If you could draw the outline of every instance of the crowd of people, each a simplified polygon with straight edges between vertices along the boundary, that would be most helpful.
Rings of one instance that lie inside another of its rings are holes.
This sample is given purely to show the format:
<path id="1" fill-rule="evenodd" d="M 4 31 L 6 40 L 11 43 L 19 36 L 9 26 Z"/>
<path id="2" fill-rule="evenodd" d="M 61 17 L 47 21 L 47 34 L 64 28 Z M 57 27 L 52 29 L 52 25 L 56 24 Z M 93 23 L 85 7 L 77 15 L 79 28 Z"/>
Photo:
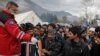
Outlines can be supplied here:
<path id="1" fill-rule="evenodd" d="M 49 23 L 51 24 L 43 24 L 45 25 L 38 24 L 35 26 L 32 25 L 34 24 L 28 23 L 24 24 L 21 24 L 21 28 L 23 31 L 32 33 L 32 37 L 33 35 L 37 40 L 41 40 L 42 46 L 42 52 L 41 56 L 100 56 L 100 52 L 99 54 L 100 48 L 100 28 L 99 26 L 95 27 L 90 27 L 90 28 L 79 26 L 64 26 L 57 24 Z"/>
<path id="2" fill-rule="evenodd" d="M 39 54 L 35 54 L 35 56 L 100 56 L 100 52 L 99 54 L 100 48 L 100 26 L 95 27 L 91 27 L 75 26 L 65 26 L 58 24 L 51 23 L 49 24 L 43 24 L 45 25 L 37 24 L 35 27 L 34 25 L 30 23 L 26 23 L 22 24 L 19 26 L 14 18 L 14 12 L 15 14 L 18 10 L 18 6 L 15 2 L 11 1 L 7 3 L 5 8 L 0 11 L 0 56 L 20 56 L 21 53 L 21 56 L 23 56 L 26 54 L 22 52 L 27 52 L 24 49 L 25 46 L 21 46 L 21 42 L 30 42 L 34 43 L 37 47 L 36 49 L 32 49 L 30 50 L 35 50 L 39 49 Z M 34 56 L 33 52 L 31 56 Z"/>

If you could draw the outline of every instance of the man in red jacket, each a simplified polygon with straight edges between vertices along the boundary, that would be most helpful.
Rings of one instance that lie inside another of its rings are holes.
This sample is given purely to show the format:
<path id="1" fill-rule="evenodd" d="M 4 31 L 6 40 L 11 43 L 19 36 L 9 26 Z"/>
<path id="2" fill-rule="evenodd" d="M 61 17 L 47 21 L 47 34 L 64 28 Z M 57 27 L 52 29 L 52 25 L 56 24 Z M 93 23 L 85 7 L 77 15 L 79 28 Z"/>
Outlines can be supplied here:
<path id="1" fill-rule="evenodd" d="M 21 45 L 20 40 L 29 41 L 36 41 L 36 39 L 35 38 L 31 38 L 31 35 L 28 33 L 24 33 L 26 32 L 21 31 L 17 23 L 14 18 L 14 15 L 12 14 L 16 13 L 17 9 L 18 11 L 18 6 L 15 2 L 11 1 L 7 3 L 6 8 L 1 11 L 0 12 L 0 56 L 20 56 L 20 51 L 21 51 L 20 47 Z"/>

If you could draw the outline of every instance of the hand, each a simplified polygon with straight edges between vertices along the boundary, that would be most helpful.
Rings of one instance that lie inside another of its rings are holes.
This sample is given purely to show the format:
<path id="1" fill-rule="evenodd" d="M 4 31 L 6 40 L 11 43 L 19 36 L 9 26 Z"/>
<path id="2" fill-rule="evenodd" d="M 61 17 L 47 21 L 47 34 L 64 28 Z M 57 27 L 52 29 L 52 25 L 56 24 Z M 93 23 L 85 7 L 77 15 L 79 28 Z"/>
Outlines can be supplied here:
<path id="1" fill-rule="evenodd" d="M 89 50 L 91 50 L 92 46 L 92 44 L 88 45 Z"/>
<path id="2" fill-rule="evenodd" d="M 51 54 L 48 50 L 44 49 L 43 48 L 43 52 L 49 55 L 50 56 L 51 56 Z"/>
<path id="3" fill-rule="evenodd" d="M 44 52 L 43 54 L 42 52 L 42 56 L 45 56 Z"/>

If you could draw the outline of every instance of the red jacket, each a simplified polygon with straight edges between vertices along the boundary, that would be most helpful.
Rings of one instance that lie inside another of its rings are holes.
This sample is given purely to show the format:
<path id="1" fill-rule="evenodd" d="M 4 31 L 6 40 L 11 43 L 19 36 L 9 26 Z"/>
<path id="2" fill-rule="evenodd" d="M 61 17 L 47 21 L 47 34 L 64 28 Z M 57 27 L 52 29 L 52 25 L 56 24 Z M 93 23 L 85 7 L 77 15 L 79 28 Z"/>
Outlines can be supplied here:
<path id="1" fill-rule="evenodd" d="M 0 55 L 9 55 L 20 54 L 20 52 L 21 48 L 20 50 L 21 43 L 20 45 L 20 40 L 30 41 L 31 39 L 31 38 L 30 34 L 26 33 L 25 33 L 22 31 L 20 29 L 18 25 L 14 19 L 14 15 L 13 15 L 6 11 L 1 11 L 0 14 Z M 3 23 L 3 24 L 2 25 L 2 23 Z"/>

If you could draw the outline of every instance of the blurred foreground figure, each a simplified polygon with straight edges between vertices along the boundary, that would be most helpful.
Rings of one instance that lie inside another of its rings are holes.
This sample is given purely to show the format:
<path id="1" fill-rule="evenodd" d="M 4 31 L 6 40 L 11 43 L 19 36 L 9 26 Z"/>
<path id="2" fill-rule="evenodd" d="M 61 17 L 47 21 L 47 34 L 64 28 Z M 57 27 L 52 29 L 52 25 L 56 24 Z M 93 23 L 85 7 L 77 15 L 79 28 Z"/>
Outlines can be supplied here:
<path id="1" fill-rule="evenodd" d="M 11 1 L 9 2 L 8 2 L 5 8 L 1 11 L 0 12 L 0 56 L 20 56 L 20 54 L 21 48 L 20 50 L 21 47 L 20 42 L 21 40 L 28 41 L 32 41 L 37 40 L 35 38 L 31 38 L 31 34 L 23 32 L 24 31 L 21 31 L 17 23 L 14 18 L 14 15 L 13 14 L 17 12 L 18 8 L 18 6 L 15 2 Z"/>

